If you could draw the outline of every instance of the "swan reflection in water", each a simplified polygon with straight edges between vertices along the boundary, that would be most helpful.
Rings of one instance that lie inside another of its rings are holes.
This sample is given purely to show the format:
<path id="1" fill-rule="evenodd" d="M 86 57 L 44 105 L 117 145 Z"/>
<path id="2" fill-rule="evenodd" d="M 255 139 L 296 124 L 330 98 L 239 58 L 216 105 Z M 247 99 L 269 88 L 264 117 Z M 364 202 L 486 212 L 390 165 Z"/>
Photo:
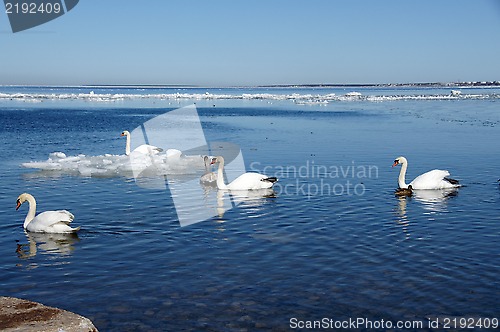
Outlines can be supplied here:
<path id="1" fill-rule="evenodd" d="M 266 189 L 246 190 L 236 190 L 238 191 L 230 190 L 226 191 L 230 197 L 235 205 L 243 204 L 247 207 L 256 207 L 260 206 L 265 202 L 267 198 L 276 198 L 276 192 L 271 188 L 264 188 Z M 225 191 L 219 191 L 223 193 Z"/>
<path id="2" fill-rule="evenodd" d="M 413 196 L 416 201 L 422 204 L 424 209 L 433 212 L 447 212 L 447 200 L 458 195 L 458 188 L 446 188 L 448 189 L 430 190 L 413 190 Z"/>
<path id="3" fill-rule="evenodd" d="M 183 181 L 181 178 L 168 177 L 168 186 L 169 192 L 174 204 L 176 213 L 181 227 L 183 227 L 207 220 L 216 220 L 220 223 L 224 222 L 223 218 L 225 213 L 229 210 L 241 204 L 241 207 L 254 207 L 262 205 L 266 198 L 275 196 L 274 190 L 247 190 L 243 191 L 219 190 L 214 186 L 201 184 L 198 176 L 190 181 Z"/>
<path id="4" fill-rule="evenodd" d="M 396 223 L 402 226 L 402 230 L 405 235 L 405 239 L 409 239 L 410 237 L 409 227 L 410 223 L 407 213 L 407 207 L 408 201 L 412 201 L 410 196 L 396 196 L 396 197 L 398 201 L 397 212 L 397 216 Z"/>
<path id="5" fill-rule="evenodd" d="M 413 201 L 420 203 L 424 209 L 432 213 L 441 212 L 447 212 L 447 201 L 458 194 L 458 188 L 447 188 L 449 189 L 433 190 L 412 190 L 412 195 L 395 195 L 398 203 L 396 208 L 397 214 L 396 223 L 400 224 L 407 240 L 410 238 L 409 226 L 410 226 L 410 221 L 407 208 L 409 203 Z"/>
<path id="6" fill-rule="evenodd" d="M 216 208 L 218 217 L 223 218 L 225 212 L 237 206 L 245 208 L 254 208 L 262 206 L 266 202 L 268 198 L 272 198 L 276 197 L 276 192 L 270 188 L 265 189 L 251 190 L 239 190 L 235 191 L 227 190 L 216 190 L 216 196 L 217 206 Z"/>
<path id="7" fill-rule="evenodd" d="M 74 244 L 80 241 L 77 233 L 43 233 L 25 232 L 28 242 L 27 244 L 18 243 L 16 251 L 17 254 L 20 259 L 27 259 L 36 256 L 39 250 L 44 253 L 65 256 L 71 255 L 75 249 Z"/>

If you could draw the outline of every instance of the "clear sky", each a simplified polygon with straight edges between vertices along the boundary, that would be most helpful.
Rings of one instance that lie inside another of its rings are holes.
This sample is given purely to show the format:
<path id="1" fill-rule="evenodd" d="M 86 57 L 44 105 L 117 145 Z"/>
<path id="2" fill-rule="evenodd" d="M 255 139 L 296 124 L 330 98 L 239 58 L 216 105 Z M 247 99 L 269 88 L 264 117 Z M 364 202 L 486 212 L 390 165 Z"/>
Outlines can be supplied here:
<path id="1" fill-rule="evenodd" d="M 180 84 L 212 86 L 325 83 L 387 83 L 473 81 L 500 81 L 500 0 L 292 0 L 81 0 L 77 6 L 62 17 L 24 32 L 12 33 L 5 11 L 0 12 L 0 84 L 69 85 L 92 84 Z"/>

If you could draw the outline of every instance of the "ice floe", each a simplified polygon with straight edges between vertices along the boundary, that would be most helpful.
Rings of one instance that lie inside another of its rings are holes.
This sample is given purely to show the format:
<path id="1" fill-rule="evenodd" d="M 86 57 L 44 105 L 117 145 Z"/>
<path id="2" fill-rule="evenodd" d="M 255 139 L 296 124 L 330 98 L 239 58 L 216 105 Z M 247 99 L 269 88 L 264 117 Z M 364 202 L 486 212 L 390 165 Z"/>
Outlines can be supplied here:
<path id="1" fill-rule="evenodd" d="M 51 173 L 73 175 L 85 177 L 113 177 L 118 176 L 131 177 L 152 176 L 176 174 L 197 174 L 204 171 L 205 167 L 203 161 L 203 156 L 193 155 L 194 156 L 174 155 L 169 154 L 167 152 L 155 155 L 150 155 L 138 153 L 131 153 L 129 156 L 125 155 L 116 155 L 108 154 L 92 156 L 82 154 L 74 156 L 68 156 L 62 152 L 56 152 L 50 153 L 47 160 L 43 161 L 34 161 L 22 163 L 21 166 L 25 168 L 37 169 L 47 175 Z"/>

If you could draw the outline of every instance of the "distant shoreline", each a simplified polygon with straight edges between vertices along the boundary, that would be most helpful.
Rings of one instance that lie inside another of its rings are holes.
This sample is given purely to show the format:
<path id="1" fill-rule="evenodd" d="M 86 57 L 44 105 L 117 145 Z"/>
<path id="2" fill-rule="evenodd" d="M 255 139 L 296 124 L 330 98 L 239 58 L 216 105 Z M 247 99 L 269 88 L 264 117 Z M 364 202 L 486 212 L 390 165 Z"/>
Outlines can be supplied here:
<path id="1" fill-rule="evenodd" d="M 435 82 L 413 83 L 391 83 L 369 84 L 307 84 L 297 85 L 293 84 L 281 85 L 261 85 L 256 87 L 457 87 L 492 86 L 500 86 L 500 81 L 485 81 L 483 82 L 453 82 L 445 83 Z"/>

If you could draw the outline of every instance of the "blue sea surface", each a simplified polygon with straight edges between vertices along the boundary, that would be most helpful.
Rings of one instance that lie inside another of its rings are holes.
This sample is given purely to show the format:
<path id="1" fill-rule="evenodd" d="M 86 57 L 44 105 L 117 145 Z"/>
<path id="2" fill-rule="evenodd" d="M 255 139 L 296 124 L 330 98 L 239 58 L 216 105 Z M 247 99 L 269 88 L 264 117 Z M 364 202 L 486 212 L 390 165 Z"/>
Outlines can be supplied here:
<path id="1" fill-rule="evenodd" d="M 423 330 L 428 330 L 431 317 L 465 317 L 500 319 L 500 187 L 497 181 L 500 177 L 500 89 L 470 87 L 453 96 L 449 88 L 389 87 L 326 88 L 282 88 L 0 87 L 0 210 L 2 222 L 0 228 L 0 295 L 29 299 L 88 316 L 100 331 L 199 331 L 292 330 L 292 321 L 317 321 L 326 318 L 339 322 L 360 318 L 373 321 L 421 321 Z M 22 163 L 46 160 L 51 152 L 63 152 L 68 156 L 123 155 L 126 143 L 119 135 L 169 111 L 195 104 L 207 142 L 230 142 L 240 146 L 247 170 L 280 178 L 272 195 L 242 199 L 232 209 L 199 223 L 181 228 L 171 191 L 141 188 L 131 176 L 97 176 L 23 168 Z M 74 225 L 82 227 L 76 236 L 25 233 L 22 227 L 28 206 L 15 210 L 16 197 L 26 191 L 36 197 L 38 211 L 67 209 L 75 215 Z M 407 182 L 432 168 L 447 169 L 464 186 L 454 192 L 430 191 L 403 198 L 394 195 L 400 168 L 390 168 L 395 158 L 403 154 L 409 161 Z"/>

